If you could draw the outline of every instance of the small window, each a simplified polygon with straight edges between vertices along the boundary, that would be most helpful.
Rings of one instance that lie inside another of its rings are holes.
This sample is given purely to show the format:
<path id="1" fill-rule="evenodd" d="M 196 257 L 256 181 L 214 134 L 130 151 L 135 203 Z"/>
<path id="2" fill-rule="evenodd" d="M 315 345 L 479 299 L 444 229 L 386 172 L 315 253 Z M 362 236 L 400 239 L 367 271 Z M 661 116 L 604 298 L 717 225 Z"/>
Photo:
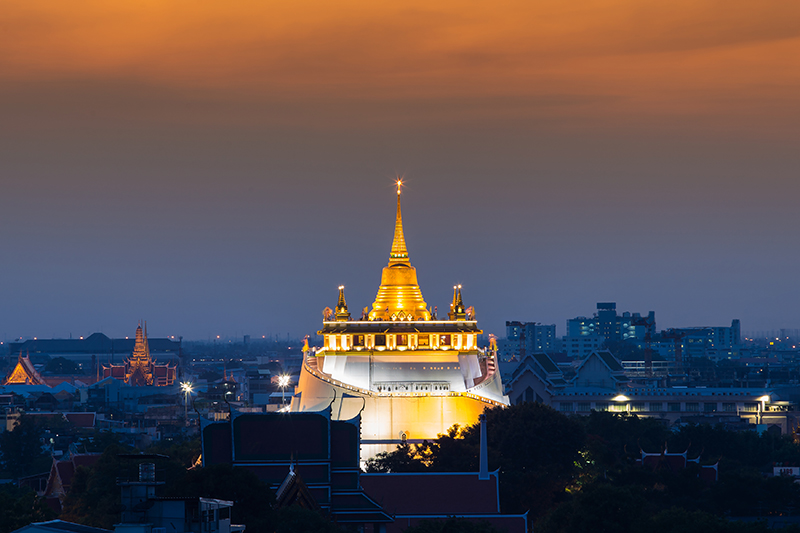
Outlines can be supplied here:
<path id="1" fill-rule="evenodd" d="M 418 338 L 418 345 L 426 347 L 429 346 L 429 335 L 425 334 L 423 335 L 419 335 Z"/>
<path id="2" fill-rule="evenodd" d="M 699 410 L 699 403 L 697 402 L 687 402 L 686 405 L 686 411 L 689 412 L 698 412 Z"/>
<path id="3" fill-rule="evenodd" d="M 650 402 L 650 411 L 653 412 L 657 412 L 662 411 L 663 407 L 663 403 L 661 402 Z"/>
<path id="4" fill-rule="evenodd" d="M 599 402 L 595 404 L 595 410 L 598 411 L 608 411 L 608 404 L 604 402 Z"/>
<path id="5" fill-rule="evenodd" d="M 728 412 L 736 412 L 736 404 L 734 403 L 723 403 L 723 411 Z"/>
<path id="6" fill-rule="evenodd" d="M 450 346 L 451 342 L 451 336 L 449 335 L 440 335 L 440 345 L 445 346 Z"/>
<path id="7" fill-rule="evenodd" d="M 668 410 L 671 412 L 680 412 L 681 410 L 681 404 L 678 402 L 672 402 L 668 403 Z"/>
<path id="8" fill-rule="evenodd" d="M 561 402 L 559 405 L 560 411 L 565 412 L 572 412 L 573 410 L 573 403 L 571 402 Z"/>
<path id="9" fill-rule="evenodd" d="M 396 343 L 398 347 L 402 346 L 404 347 L 408 345 L 408 335 L 406 334 L 401 334 L 396 336 Z"/>
<path id="10" fill-rule="evenodd" d="M 363 347 L 365 344 L 365 335 L 354 335 L 353 338 L 353 345 L 356 347 Z"/>
<path id="11" fill-rule="evenodd" d="M 378 346 L 386 346 L 386 335 L 384 334 L 377 334 L 379 335 L 375 335 L 375 345 Z"/>
<path id="12" fill-rule="evenodd" d="M 705 404 L 704 402 L 704 412 L 708 413 L 717 411 L 717 404 L 715 403 L 706 402 Z"/>
<path id="13" fill-rule="evenodd" d="M 753 412 L 759 411 L 758 410 L 758 403 L 745 403 L 744 406 L 744 411 Z"/>
<path id="14" fill-rule="evenodd" d="M 590 411 L 590 403 L 588 402 L 579 402 L 577 405 L 577 411 L 580 412 L 586 412 Z"/>
<path id="15" fill-rule="evenodd" d="M 635 403 L 631 403 L 631 411 L 634 412 L 641 412 L 645 411 L 645 404 L 642 402 L 633 402 Z"/>

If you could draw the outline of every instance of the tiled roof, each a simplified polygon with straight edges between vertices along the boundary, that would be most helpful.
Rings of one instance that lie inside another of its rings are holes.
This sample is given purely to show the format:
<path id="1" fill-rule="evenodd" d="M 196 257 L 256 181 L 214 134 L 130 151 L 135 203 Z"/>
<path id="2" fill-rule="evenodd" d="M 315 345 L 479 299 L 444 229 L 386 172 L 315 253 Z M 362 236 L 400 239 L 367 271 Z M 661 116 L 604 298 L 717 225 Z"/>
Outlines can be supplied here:
<path id="1" fill-rule="evenodd" d="M 360 478 L 362 486 L 367 494 L 390 514 L 417 515 L 433 514 L 439 515 L 486 514 L 499 512 L 497 472 L 492 473 L 487 480 L 478 480 L 478 473 L 412 473 L 362 474 Z"/>

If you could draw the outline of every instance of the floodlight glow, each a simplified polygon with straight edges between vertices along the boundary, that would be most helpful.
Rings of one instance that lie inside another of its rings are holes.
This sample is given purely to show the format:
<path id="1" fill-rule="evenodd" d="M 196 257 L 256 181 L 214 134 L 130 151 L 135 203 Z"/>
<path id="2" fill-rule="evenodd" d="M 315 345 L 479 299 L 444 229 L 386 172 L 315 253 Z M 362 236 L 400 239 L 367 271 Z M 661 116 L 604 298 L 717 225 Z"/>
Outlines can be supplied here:
<path id="1" fill-rule="evenodd" d="M 625 402 L 630 400 L 629 398 L 621 394 L 617 396 L 613 398 L 612 397 L 612 401 L 621 402 Z"/>

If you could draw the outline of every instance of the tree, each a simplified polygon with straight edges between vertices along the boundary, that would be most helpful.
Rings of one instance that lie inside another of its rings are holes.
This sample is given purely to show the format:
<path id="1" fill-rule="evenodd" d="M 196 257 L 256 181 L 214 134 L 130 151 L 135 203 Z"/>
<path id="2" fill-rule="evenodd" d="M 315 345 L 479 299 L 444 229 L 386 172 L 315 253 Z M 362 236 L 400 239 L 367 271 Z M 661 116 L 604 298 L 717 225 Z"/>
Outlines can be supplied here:
<path id="1" fill-rule="evenodd" d="M 575 475 L 584 441 L 584 430 L 579 422 L 539 403 L 525 403 L 504 408 L 486 410 L 489 468 L 500 470 L 501 505 L 505 512 L 522 513 L 528 511 L 534 516 L 544 513 L 562 494 Z M 480 424 L 475 424 L 462 430 L 456 426 L 433 441 L 417 445 L 402 444 L 393 452 L 381 454 L 367 465 L 368 471 L 418 471 L 428 469 L 435 471 L 477 471 L 479 467 L 480 441 Z"/>
<path id="2" fill-rule="evenodd" d="M 119 522 L 122 508 L 121 503 L 121 493 L 117 481 L 123 469 L 123 464 L 119 454 L 129 451 L 117 445 L 110 445 L 92 468 L 79 467 L 74 474 L 70 490 L 63 503 L 60 519 L 68 521 L 101 528 L 112 529 L 114 524 Z"/>
<path id="3" fill-rule="evenodd" d="M 48 471 L 53 461 L 43 444 L 46 427 L 45 423 L 34 417 L 22 415 L 13 430 L 0 433 L 0 463 L 3 469 L 12 477 L 22 477 Z M 62 428 L 66 423 L 51 420 L 49 425 L 55 425 Z"/>
<path id="4" fill-rule="evenodd" d="M 246 469 L 233 467 L 229 464 L 220 464 L 186 471 L 180 483 L 174 484 L 167 494 L 169 496 L 216 498 L 235 502 L 232 511 L 232 523 L 245 524 L 250 531 L 269 531 L 274 519 L 271 508 L 274 501 L 274 494 L 255 474 Z"/>
<path id="5" fill-rule="evenodd" d="M 9 484 L 0 485 L 0 533 L 7 533 L 23 527 L 33 522 L 47 521 L 55 518 L 55 513 L 47 506 L 43 500 L 38 498 L 33 491 L 15 487 Z"/>

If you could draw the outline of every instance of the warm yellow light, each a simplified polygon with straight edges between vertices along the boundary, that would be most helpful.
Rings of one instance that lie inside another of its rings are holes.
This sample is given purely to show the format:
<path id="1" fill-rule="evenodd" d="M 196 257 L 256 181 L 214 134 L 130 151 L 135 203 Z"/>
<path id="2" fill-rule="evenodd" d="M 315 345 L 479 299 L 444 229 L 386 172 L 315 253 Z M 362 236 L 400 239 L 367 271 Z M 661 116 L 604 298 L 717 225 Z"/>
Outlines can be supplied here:
<path id="1" fill-rule="evenodd" d="M 771 399 L 769 395 L 765 395 L 757 399 L 760 401 L 765 402 L 767 402 L 771 400 Z"/>
<path id="2" fill-rule="evenodd" d="M 338 288 L 339 290 L 343 290 L 344 288 L 343 284 L 342 286 L 341 284 Z"/>
<path id="3" fill-rule="evenodd" d="M 620 402 L 624 402 L 629 401 L 629 398 L 621 394 L 617 396 L 613 398 L 612 397 L 612 401 Z"/>
<path id="4" fill-rule="evenodd" d="M 182 391 L 187 394 L 193 392 L 193 384 L 190 382 L 181 382 L 180 385 Z"/>
<path id="5" fill-rule="evenodd" d="M 284 388 L 288 386 L 290 382 L 290 376 L 288 375 L 280 375 L 278 379 L 278 385 L 282 388 Z"/>

